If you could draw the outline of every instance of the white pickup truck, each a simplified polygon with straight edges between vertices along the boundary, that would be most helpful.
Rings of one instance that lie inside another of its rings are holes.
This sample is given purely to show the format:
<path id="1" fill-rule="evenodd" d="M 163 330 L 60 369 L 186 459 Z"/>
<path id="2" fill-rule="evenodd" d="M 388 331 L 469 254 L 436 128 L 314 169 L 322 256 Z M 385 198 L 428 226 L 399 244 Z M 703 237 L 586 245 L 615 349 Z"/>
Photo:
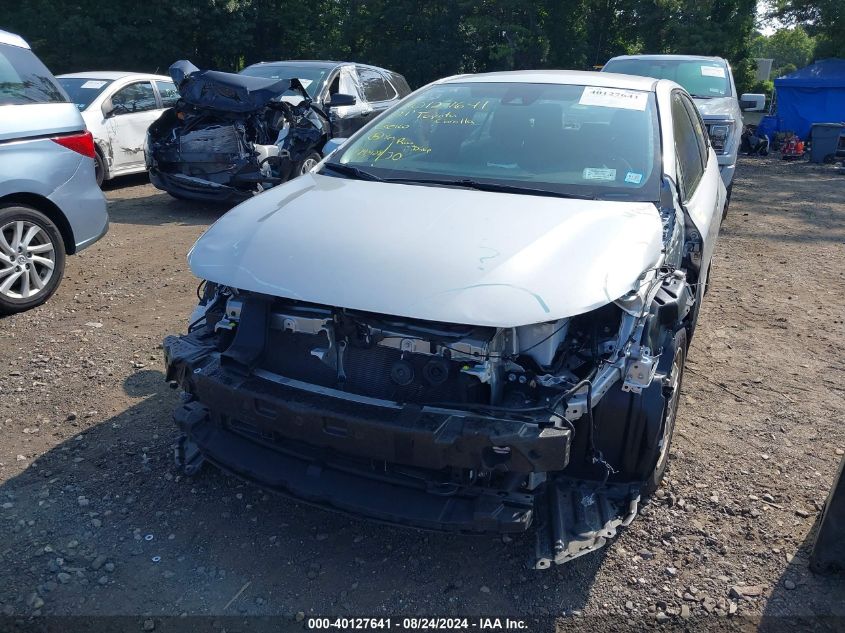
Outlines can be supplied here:
<path id="1" fill-rule="evenodd" d="M 743 123 L 741 109 L 729 63 L 724 58 L 687 55 L 632 55 L 613 57 L 602 67 L 603 72 L 651 77 L 675 81 L 690 93 L 702 117 L 718 160 L 721 175 L 726 189 L 729 203 Z"/>

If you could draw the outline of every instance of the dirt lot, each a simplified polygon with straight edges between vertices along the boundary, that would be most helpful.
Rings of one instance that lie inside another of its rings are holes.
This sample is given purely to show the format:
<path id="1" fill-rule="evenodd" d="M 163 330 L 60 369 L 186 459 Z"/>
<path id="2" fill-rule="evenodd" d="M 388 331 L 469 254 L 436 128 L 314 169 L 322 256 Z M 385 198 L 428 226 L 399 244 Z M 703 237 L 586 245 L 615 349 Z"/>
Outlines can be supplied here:
<path id="1" fill-rule="evenodd" d="M 666 620 L 697 627 L 728 623 L 784 622 L 780 617 L 836 614 L 845 619 L 845 580 L 816 577 L 808 571 L 807 556 L 813 530 L 845 444 L 845 178 L 831 168 L 761 159 L 741 163 L 729 217 L 724 224 L 707 299 L 690 355 L 669 474 L 659 495 L 621 536 L 601 552 L 547 572 L 529 572 L 523 565 L 531 540 L 425 534 L 360 522 L 282 499 L 208 469 L 192 480 L 179 476 L 170 457 L 177 432 L 169 417 L 178 397 L 163 381 L 160 342 L 166 334 L 183 331 L 195 298 L 195 281 L 184 258 L 195 238 L 225 210 L 176 202 L 139 178 L 119 181 L 107 193 L 112 224 L 106 239 L 68 262 L 67 276 L 56 296 L 45 307 L 0 321 L 0 438 L 0 611 L 6 624 L 34 615 L 133 615 L 132 630 L 166 625 L 161 616 L 192 615 L 430 615 L 557 616 L 564 629 L 599 615 L 627 627 Z M 845 626 L 841 619 L 825 622 L 830 627 Z"/>

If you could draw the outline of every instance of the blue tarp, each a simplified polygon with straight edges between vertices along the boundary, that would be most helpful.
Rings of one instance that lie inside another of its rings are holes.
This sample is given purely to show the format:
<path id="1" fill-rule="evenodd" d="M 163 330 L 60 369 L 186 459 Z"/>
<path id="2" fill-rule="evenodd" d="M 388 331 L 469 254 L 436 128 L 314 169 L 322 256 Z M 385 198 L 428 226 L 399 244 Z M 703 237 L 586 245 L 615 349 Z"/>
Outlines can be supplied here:
<path id="1" fill-rule="evenodd" d="M 811 65 L 774 80 L 777 110 L 774 117 L 765 117 L 761 125 L 769 135 L 777 131 L 794 131 L 799 138 L 807 139 L 813 123 L 845 121 L 845 59 L 832 58 L 818 61 Z"/>

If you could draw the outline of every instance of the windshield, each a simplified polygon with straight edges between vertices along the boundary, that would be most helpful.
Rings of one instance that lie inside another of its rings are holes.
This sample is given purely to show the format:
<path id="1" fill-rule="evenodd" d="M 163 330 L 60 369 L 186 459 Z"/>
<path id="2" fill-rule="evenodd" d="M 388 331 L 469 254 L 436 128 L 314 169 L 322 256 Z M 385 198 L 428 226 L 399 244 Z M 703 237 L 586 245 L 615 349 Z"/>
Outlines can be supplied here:
<path id="1" fill-rule="evenodd" d="M 316 97 L 331 69 L 332 68 L 311 65 L 279 64 L 261 64 L 248 67 L 241 71 L 240 74 L 280 80 L 298 78 L 312 99 Z M 300 96 L 297 92 L 286 91 L 283 96 Z"/>
<path id="2" fill-rule="evenodd" d="M 112 83 L 112 80 L 93 78 L 81 78 L 59 77 L 57 80 L 73 102 L 80 111 L 85 110 L 94 100 L 99 95 L 105 90 L 108 85 Z"/>
<path id="3" fill-rule="evenodd" d="M 4 44 L 0 44 L 0 105 L 10 105 L 42 103 L 67 102 L 67 99 L 48 70 L 30 50 L 21 47 Z"/>
<path id="4" fill-rule="evenodd" d="M 329 162 L 354 167 L 385 180 L 399 179 L 469 181 L 596 198 L 655 201 L 658 197 L 660 172 L 657 122 L 653 93 L 576 85 L 513 83 L 467 83 L 436 84 L 408 98 L 364 129 Z"/>
<path id="5" fill-rule="evenodd" d="M 671 80 L 680 85 L 694 97 L 705 98 L 731 96 L 731 89 L 726 66 L 722 62 L 703 60 L 677 60 L 639 58 L 611 60 L 603 67 L 602 71 Z"/>

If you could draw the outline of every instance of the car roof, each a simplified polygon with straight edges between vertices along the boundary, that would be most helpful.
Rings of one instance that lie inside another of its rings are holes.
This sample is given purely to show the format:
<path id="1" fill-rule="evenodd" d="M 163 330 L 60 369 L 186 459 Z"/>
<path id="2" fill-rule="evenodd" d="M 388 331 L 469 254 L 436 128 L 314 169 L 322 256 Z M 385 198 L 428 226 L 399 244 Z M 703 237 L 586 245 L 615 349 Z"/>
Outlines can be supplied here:
<path id="1" fill-rule="evenodd" d="M 727 62 L 724 58 L 716 56 L 689 55 L 671 54 L 641 54 L 639 55 L 623 55 L 614 57 L 607 61 L 620 60 L 640 59 L 647 60 L 676 60 L 680 61 L 685 60 L 706 61 L 715 62 Z"/>
<path id="2" fill-rule="evenodd" d="M 246 67 L 260 66 L 285 65 L 295 64 L 299 65 L 321 67 L 335 67 L 353 63 L 329 60 L 276 60 L 274 61 L 263 61 L 252 64 Z"/>
<path id="3" fill-rule="evenodd" d="M 11 45 L 27 49 L 30 49 L 29 44 L 19 35 L 0 29 L 0 44 L 4 44 Z"/>
<path id="4" fill-rule="evenodd" d="M 322 60 L 278 60 L 274 61 L 263 61 L 252 64 L 246 67 L 281 65 L 296 65 L 333 68 L 348 65 L 355 65 L 378 69 L 388 72 L 395 72 L 387 69 L 370 64 L 348 61 Z"/>
<path id="5" fill-rule="evenodd" d="M 510 71 L 454 76 L 441 80 L 437 83 L 467 82 L 480 83 L 542 83 L 572 85 L 587 85 L 599 87 L 614 88 L 649 91 L 654 91 L 658 80 L 653 78 L 603 72 L 556 70 L 528 70 L 524 71 Z"/>
<path id="6" fill-rule="evenodd" d="M 162 75 L 147 73 L 143 73 L 120 71 L 87 71 L 82 72 L 57 75 L 57 78 L 99 79 L 112 81 L 127 78 L 151 78 L 172 81 L 169 77 Z"/>

